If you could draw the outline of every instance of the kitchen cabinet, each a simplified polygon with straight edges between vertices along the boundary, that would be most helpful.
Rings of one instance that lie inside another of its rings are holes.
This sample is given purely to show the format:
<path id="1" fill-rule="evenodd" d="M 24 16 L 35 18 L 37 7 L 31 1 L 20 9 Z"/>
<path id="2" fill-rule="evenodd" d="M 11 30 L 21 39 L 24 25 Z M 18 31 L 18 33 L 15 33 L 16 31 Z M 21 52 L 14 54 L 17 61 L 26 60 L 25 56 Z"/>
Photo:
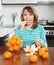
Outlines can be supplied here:
<path id="1" fill-rule="evenodd" d="M 41 5 L 48 5 L 49 3 L 49 5 L 53 4 L 54 6 L 54 0 L 38 0 L 38 4 Z"/>
<path id="2" fill-rule="evenodd" d="M 32 1 L 28 0 L 19 0 L 21 1 L 15 0 L 14 1 L 8 0 L 3 0 L 1 1 L 2 5 L 24 5 L 29 4 L 33 5 L 31 4 L 36 5 L 34 4 L 39 5 L 51 4 L 54 4 L 54 0 L 30 0 Z"/>
<path id="3" fill-rule="evenodd" d="M 49 36 L 49 37 L 46 38 L 47 40 L 48 47 L 54 47 L 54 38 Z"/>

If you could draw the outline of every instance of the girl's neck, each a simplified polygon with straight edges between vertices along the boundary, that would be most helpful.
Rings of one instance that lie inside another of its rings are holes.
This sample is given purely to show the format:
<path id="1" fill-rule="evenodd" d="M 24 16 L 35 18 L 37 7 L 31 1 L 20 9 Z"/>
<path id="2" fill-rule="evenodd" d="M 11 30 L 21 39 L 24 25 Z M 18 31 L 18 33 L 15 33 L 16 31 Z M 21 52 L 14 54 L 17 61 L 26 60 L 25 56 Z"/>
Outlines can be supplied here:
<path id="1" fill-rule="evenodd" d="M 28 25 L 25 27 L 31 30 L 32 28 L 32 23 L 31 25 Z"/>
<path id="2" fill-rule="evenodd" d="M 33 22 L 31 23 L 26 25 L 27 28 L 31 30 L 32 28 Z"/>

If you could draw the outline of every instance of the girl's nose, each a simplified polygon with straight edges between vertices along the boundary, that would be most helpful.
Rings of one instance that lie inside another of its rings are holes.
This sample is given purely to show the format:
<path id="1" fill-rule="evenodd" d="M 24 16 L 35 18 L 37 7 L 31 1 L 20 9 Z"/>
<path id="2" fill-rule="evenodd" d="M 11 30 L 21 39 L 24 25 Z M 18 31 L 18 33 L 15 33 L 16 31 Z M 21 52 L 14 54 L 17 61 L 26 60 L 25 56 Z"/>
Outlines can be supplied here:
<path id="1" fill-rule="evenodd" d="M 27 18 L 30 18 L 30 15 L 27 15 Z"/>

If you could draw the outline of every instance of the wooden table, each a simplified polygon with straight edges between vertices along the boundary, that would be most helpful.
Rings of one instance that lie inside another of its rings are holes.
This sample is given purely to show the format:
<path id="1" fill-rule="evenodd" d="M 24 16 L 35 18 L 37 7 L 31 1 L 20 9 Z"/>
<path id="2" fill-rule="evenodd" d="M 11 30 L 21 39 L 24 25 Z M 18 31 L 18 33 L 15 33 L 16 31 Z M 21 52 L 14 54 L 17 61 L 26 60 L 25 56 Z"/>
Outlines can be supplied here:
<path id="1" fill-rule="evenodd" d="M 49 51 L 48 49 L 49 54 L 49 58 L 46 60 L 41 59 L 43 58 L 38 58 L 38 62 L 36 63 L 31 63 L 29 59 L 29 57 L 26 57 L 22 49 L 21 50 L 14 53 L 13 52 L 13 57 L 10 59 L 4 59 L 3 54 L 7 49 L 5 46 L 6 45 L 0 45 L 0 65 L 54 65 L 54 47 L 49 47 Z"/>

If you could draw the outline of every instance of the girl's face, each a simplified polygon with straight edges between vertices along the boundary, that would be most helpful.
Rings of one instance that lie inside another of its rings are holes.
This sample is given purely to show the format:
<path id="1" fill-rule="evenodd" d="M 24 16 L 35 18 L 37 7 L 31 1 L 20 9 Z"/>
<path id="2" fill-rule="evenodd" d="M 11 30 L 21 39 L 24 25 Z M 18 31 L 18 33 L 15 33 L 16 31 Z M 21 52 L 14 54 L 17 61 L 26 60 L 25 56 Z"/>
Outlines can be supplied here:
<path id="1" fill-rule="evenodd" d="M 29 13 L 27 9 L 25 9 L 23 15 L 24 21 L 26 21 L 26 24 L 29 25 L 33 24 L 34 19 L 34 15 L 30 13 Z"/>

